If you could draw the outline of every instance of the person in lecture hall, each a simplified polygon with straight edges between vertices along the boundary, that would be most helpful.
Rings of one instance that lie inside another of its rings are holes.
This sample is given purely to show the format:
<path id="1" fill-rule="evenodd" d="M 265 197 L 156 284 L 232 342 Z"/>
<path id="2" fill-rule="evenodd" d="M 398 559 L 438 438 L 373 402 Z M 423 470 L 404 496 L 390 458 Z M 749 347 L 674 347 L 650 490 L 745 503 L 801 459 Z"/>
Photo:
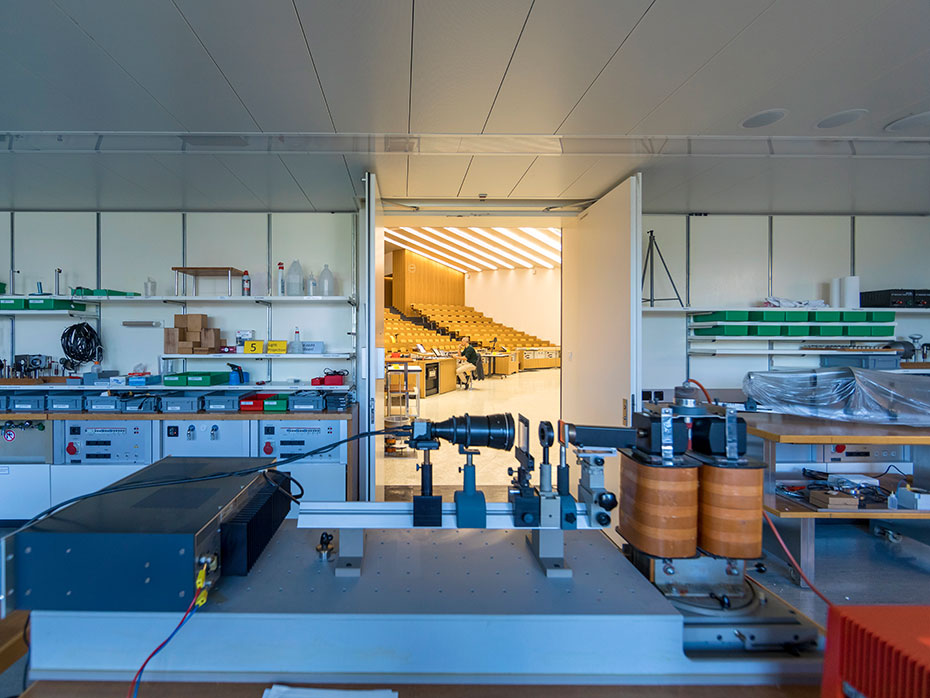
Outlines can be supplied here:
<path id="1" fill-rule="evenodd" d="M 460 362 L 457 367 L 457 378 L 467 387 L 471 388 L 471 376 L 481 362 L 478 353 L 470 341 L 470 336 L 464 336 L 461 340 L 459 355 L 464 361 Z"/>

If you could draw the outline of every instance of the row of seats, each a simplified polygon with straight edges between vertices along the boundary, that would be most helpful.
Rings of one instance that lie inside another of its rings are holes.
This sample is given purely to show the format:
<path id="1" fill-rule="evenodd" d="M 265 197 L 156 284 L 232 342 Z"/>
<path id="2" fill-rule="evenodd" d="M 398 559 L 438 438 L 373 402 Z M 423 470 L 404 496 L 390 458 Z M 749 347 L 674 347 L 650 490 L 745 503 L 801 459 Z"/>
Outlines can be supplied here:
<path id="1" fill-rule="evenodd" d="M 448 336 L 429 329 L 405 319 L 393 308 L 385 308 L 385 347 L 390 351 L 408 352 L 416 350 L 416 345 L 420 344 L 427 350 L 437 349 L 441 351 L 459 351 L 459 342 Z"/>
<path id="2" fill-rule="evenodd" d="M 498 322 L 469 306 L 442 304 L 415 304 L 411 306 L 416 314 L 426 319 L 445 331 L 460 336 L 469 335 L 473 343 L 484 348 L 505 347 L 509 349 L 551 347 L 552 343 Z"/>

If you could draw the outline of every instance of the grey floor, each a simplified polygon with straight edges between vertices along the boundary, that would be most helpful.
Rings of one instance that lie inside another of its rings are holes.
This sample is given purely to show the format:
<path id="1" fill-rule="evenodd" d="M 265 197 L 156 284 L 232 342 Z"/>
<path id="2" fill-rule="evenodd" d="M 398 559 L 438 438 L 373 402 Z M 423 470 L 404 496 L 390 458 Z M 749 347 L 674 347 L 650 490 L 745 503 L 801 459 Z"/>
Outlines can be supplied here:
<path id="1" fill-rule="evenodd" d="M 0 698 L 11 698 L 14 696 L 19 696 L 23 690 L 28 658 L 24 656 L 4 672 L 0 676 Z"/>

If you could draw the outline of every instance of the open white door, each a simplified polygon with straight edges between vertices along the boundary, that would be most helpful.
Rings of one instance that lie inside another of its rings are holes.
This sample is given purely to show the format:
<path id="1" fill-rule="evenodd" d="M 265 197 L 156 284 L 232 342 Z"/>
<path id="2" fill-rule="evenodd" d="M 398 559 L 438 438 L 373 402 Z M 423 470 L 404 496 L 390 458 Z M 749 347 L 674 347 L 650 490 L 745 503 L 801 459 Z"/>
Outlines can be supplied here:
<path id="1" fill-rule="evenodd" d="M 365 199 L 360 213 L 357 251 L 358 255 L 358 297 L 357 360 L 358 372 L 356 383 L 359 406 L 358 432 L 383 429 L 384 419 L 384 236 L 383 208 L 375 174 L 369 172 L 366 176 Z M 372 501 L 382 498 L 383 488 L 376 465 L 378 449 L 382 442 L 381 438 L 367 438 L 359 441 L 359 501 Z"/>
<path id="2" fill-rule="evenodd" d="M 563 225 L 562 252 L 562 328 L 561 419 L 573 423 L 610 426 L 629 426 L 633 411 L 640 409 L 641 343 L 641 295 L 639 273 L 641 254 L 641 173 L 624 181 L 569 223 Z"/>

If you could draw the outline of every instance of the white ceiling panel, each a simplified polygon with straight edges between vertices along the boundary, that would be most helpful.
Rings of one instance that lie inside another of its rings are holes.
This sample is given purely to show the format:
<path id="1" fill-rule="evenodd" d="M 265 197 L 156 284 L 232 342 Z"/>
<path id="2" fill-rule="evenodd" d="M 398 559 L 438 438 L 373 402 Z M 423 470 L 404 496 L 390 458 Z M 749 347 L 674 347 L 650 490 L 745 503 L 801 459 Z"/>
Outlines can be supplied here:
<path id="1" fill-rule="evenodd" d="M 280 156 L 283 162 L 294 177 L 307 197 L 312 203 L 316 211 L 354 211 L 358 209 L 354 189 L 350 180 L 345 161 L 341 155 L 320 155 L 291 154 Z"/>
<path id="2" fill-rule="evenodd" d="M 292 0 L 175 0 L 176 4 L 222 70 L 263 131 L 304 132 L 332 132 L 333 128 Z"/>
<path id="3" fill-rule="evenodd" d="M 363 189 L 362 179 L 366 172 L 374 172 L 377 177 L 379 189 L 383 197 L 404 197 L 406 193 L 408 156 L 404 153 L 394 155 L 347 155 L 346 159 L 356 192 L 360 195 Z"/>
<path id="4" fill-rule="evenodd" d="M 554 198 L 558 197 L 589 169 L 596 164 L 598 158 L 589 156 L 559 156 L 557 157 L 538 157 L 512 191 L 511 196 L 517 198 Z"/>
<path id="5" fill-rule="evenodd" d="M 363 0 L 297 0 L 299 14 L 337 131 L 341 133 L 408 133 L 412 0 L 381 0 L 374 2 Z"/>
<path id="6" fill-rule="evenodd" d="M 805 83 L 798 71 L 828 47 L 846 53 L 851 49 L 844 37 L 853 27 L 867 24 L 894 0 L 847 0 L 843 2 L 811 2 L 807 0 L 781 0 L 770 7 L 684 84 L 679 87 L 633 128 L 634 133 L 676 133 L 701 134 L 714 125 L 713 133 L 726 134 L 739 133 L 741 120 L 763 109 L 773 107 L 788 107 L 793 118 L 799 105 L 774 103 L 762 99 L 773 85 L 792 74 L 791 87 L 795 91 Z M 810 131 L 813 124 L 809 120 L 793 122 L 795 127 L 802 126 L 804 132 Z M 817 89 L 827 89 L 828 85 L 818 82 Z"/>
<path id="7" fill-rule="evenodd" d="M 456 197 L 462 183 L 471 158 L 470 156 L 411 156 L 408 165 L 407 197 Z"/>
<path id="8" fill-rule="evenodd" d="M 670 93 L 685 82 L 722 48 L 771 4 L 775 0 L 667 0 L 653 5 L 636 30 L 614 57 L 561 127 L 558 133 L 599 134 L 625 134 Z"/>
<path id="9" fill-rule="evenodd" d="M 603 157 L 584 172 L 564 190 L 560 193 L 560 197 L 568 199 L 582 199 L 597 198 L 606 193 L 619 183 L 635 172 L 651 159 L 651 155 L 641 157 Z"/>
<path id="10" fill-rule="evenodd" d="M 536 0 L 484 133 L 553 134 L 610 58 L 650 4 L 652 0 L 575 0 L 568 12 L 563 0 Z"/>
<path id="11" fill-rule="evenodd" d="M 277 157 L 245 155 L 216 155 L 218 159 L 264 203 L 267 208 L 275 210 L 313 210 L 313 205 L 283 162 Z"/>
<path id="12" fill-rule="evenodd" d="M 509 196 L 515 185 L 534 162 L 535 156 L 486 156 L 478 155 L 472 159 L 458 194 L 463 197 L 477 197 L 483 193 L 492 198 L 500 198 Z"/>
<path id="13" fill-rule="evenodd" d="M 105 130 L 109 129 L 174 130 L 184 127 L 174 118 L 60 10 L 47 0 L 30 0 L 3 4 L 3 20 L 0 24 L 0 56 L 3 66 L 0 77 L 3 98 L 0 102 L 0 128 L 14 130 Z"/>
<path id="14" fill-rule="evenodd" d="M 198 154 L 154 155 L 152 158 L 182 180 L 184 195 L 183 208 L 211 208 L 215 210 L 260 210 L 265 207 L 259 197 L 218 159 L 212 155 Z"/>
<path id="15" fill-rule="evenodd" d="M 479 133 L 483 128 L 532 4 L 530 0 L 431 0 L 415 5 L 413 62 L 410 131 L 425 133 Z"/>
<path id="16" fill-rule="evenodd" d="M 99 46 L 189 131 L 247 131 L 256 129 L 257 125 L 208 53 L 174 4 L 165 0 L 146 2 L 128 2 L 124 0 L 57 0 L 57 4 L 88 35 L 88 39 Z"/>

